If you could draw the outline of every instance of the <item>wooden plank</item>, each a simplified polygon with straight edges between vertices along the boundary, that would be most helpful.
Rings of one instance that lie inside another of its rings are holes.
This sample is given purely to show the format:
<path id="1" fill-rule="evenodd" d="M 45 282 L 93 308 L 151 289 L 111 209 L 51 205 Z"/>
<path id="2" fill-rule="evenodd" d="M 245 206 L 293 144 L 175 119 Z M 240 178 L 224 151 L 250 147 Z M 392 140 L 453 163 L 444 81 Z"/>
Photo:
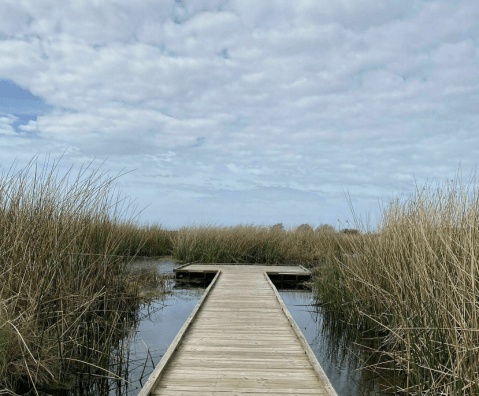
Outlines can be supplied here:
<path id="1" fill-rule="evenodd" d="M 192 347 L 199 346 L 209 348 L 213 347 L 222 348 L 270 348 L 277 348 L 279 344 L 282 350 L 288 350 L 293 348 L 298 349 L 297 343 L 290 338 L 290 341 L 286 341 L 282 340 L 280 344 L 275 340 L 246 340 L 227 339 L 195 338 L 191 339 L 184 339 L 181 345 Z"/>
<path id="2" fill-rule="evenodd" d="M 176 379 L 180 380 L 185 378 L 192 379 L 196 378 L 198 379 L 217 378 L 240 379 L 244 378 L 251 379 L 288 379 L 292 381 L 297 380 L 313 380 L 317 379 L 315 371 L 311 367 L 308 369 L 303 368 L 299 369 L 267 369 L 261 370 L 253 369 L 253 370 L 245 368 L 241 369 L 213 369 L 202 367 L 185 367 L 183 368 L 178 366 L 174 368 L 168 368 L 163 375 L 165 380 L 169 381 Z"/>
<path id="3" fill-rule="evenodd" d="M 295 341 L 284 341 L 279 344 L 280 341 L 262 340 L 263 341 L 253 340 L 246 340 L 217 339 L 215 343 L 215 339 L 199 339 L 196 338 L 192 339 L 187 339 L 183 340 L 182 344 L 186 352 L 189 347 L 193 348 L 197 347 L 208 348 L 212 350 L 230 348 L 238 349 L 245 353 L 245 349 L 278 349 L 278 344 L 284 352 L 292 350 L 301 350 L 301 347 Z"/>
<path id="4" fill-rule="evenodd" d="M 234 360 L 226 358 L 222 359 L 215 358 L 207 360 L 199 358 L 195 359 L 187 359 L 185 356 L 179 364 L 172 361 L 168 364 L 169 368 L 177 367 L 178 368 L 192 368 L 192 367 L 225 369 L 232 368 L 240 370 L 245 368 L 248 369 L 253 369 L 261 371 L 263 369 L 269 370 L 272 369 L 286 369 L 288 370 L 302 368 L 311 369 L 310 361 L 297 361 L 281 363 L 277 363 L 277 359 L 271 359 L 268 361 L 264 359 Z"/>
<path id="5" fill-rule="evenodd" d="M 251 392 L 249 389 L 244 392 L 240 392 L 236 391 L 232 392 L 219 392 L 208 390 L 210 391 L 201 391 L 193 390 L 188 391 L 180 390 L 182 391 L 168 389 L 161 392 L 161 395 L 169 396 L 173 395 L 174 396 L 225 396 L 229 395 L 240 396 L 254 396 L 275 395 L 279 396 L 286 395 L 290 396 L 311 395 L 317 395 L 321 396 L 325 393 L 310 392 L 312 393 L 303 393 L 302 390 L 296 391 L 293 393 L 283 392 L 279 390 L 265 393 L 261 392 L 261 390 L 255 390 L 255 392 Z"/>
<path id="6" fill-rule="evenodd" d="M 209 322 L 211 323 L 205 323 L 189 325 L 191 329 L 201 329 L 204 331 L 209 331 L 213 330 L 218 331 L 227 331 L 232 330 L 236 332 L 243 330 L 247 332 L 262 332 L 275 331 L 271 330 L 271 326 L 266 323 L 262 325 L 260 324 L 253 325 L 242 322 L 233 324 L 231 323 L 223 323 L 219 324 Z M 277 331 L 283 331 L 286 329 L 280 329 Z"/>
<path id="7" fill-rule="evenodd" d="M 187 264 L 184 264 L 180 266 L 173 269 L 173 272 L 182 271 L 180 270 L 185 270 L 186 268 L 187 267 L 191 265 L 190 263 L 185 263 Z"/>
<path id="8" fill-rule="evenodd" d="M 248 313 L 263 313 L 263 314 L 267 313 L 274 314 L 279 317 L 283 316 L 278 312 L 278 307 L 273 305 L 261 307 L 256 306 L 239 308 L 235 307 L 221 306 L 217 306 L 215 303 L 215 306 L 205 306 L 203 312 L 208 312 L 215 313 L 219 312 L 223 313 L 239 313 L 243 312 Z"/>
<path id="9" fill-rule="evenodd" d="M 218 308 L 209 307 L 205 306 L 201 316 L 206 317 L 225 317 L 234 315 L 246 317 L 253 317 L 276 318 L 284 318 L 284 315 L 281 315 L 279 311 L 279 306 L 275 309 L 267 309 L 263 312 L 257 309 L 252 308 L 250 309 L 245 309 L 236 312 L 232 309 Z"/>
<path id="10" fill-rule="evenodd" d="M 205 340 L 206 343 L 209 340 L 228 340 L 232 339 L 244 342 L 245 341 L 266 341 L 270 340 L 273 342 L 279 342 L 283 341 L 286 342 L 291 340 L 291 333 L 273 334 L 262 334 L 252 333 L 242 334 L 227 332 L 229 333 L 219 333 L 213 334 L 210 332 L 201 332 L 195 331 L 195 337 L 188 338 L 188 340 L 194 339 L 195 340 Z"/>
<path id="11" fill-rule="evenodd" d="M 249 324 L 259 324 L 263 323 L 266 325 L 271 325 L 283 323 L 288 324 L 287 320 L 283 317 L 279 317 L 271 315 L 259 316 L 261 315 L 228 315 L 226 312 L 221 315 L 206 314 L 202 316 L 202 324 L 225 324 L 242 323 L 246 326 Z"/>
<path id="12" fill-rule="evenodd" d="M 286 378 L 279 379 L 259 378 L 221 378 L 218 376 L 195 378 L 185 377 L 183 376 L 176 379 L 169 380 L 166 384 L 171 385 L 184 385 L 185 383 L 200 388 L 213 389 L 219 386 L 230 386 L 230 391 L 243 387 L 247 388 L 266 389 L 282 389 L 286 387 L 290 387 L 294 389 L 318 389 L 318 380 L 316 376 L 312 377 L 312 379 L 300 379 L 294 380 Z"/>
<path id="13" fill-rule="evenodd" d="M 233 346 L 213 345 L 195 345 L 187 344 L 180 347 L 184 351 L 195 351 L 199 352 L 216 351 L 228 351 L 232 353 L 262 353 L 266 352 L 275 353 L 292 351 L 293 352 L 302 352 L 302 348 L 298 345 L 292 346 L 283 346 L 279 345 L 275 347 L 268 347 L 264 346 L 260 348 L 253 346 L 248 346 L 238 345 Z"/>
<path id="14" fill-rule="evenodd" d="M 192 368 L 196 367 L 214 369 L 218 371 L 229 369 L 239 370 L 244 369 L 255 369 L 260 373 L 264 370 L 268 370 L 285 369 L 292 370 L 304 368 L 311 369 L 311 365 L 308 359 L 305 360 L 298 356 L 291 359 L 285 354 L 280 356 L 288 361 L 280 363 L 274 361 L 274 356 L 271 354 L 263 357 L 259 355 L 254 359 L 246 355 L 245 356 L 239 355 L 230 360 L 226 354 L 220 355 L 217 354 L 209 356 L 205 360 L 201 360 L 201 355 L 197 354 L 195 359 L 188 355 L 182 355 L 181 361 L 175 361 L 171 363 L 173 367 L 180 369 Z M 166 383 L 162 379 L 159 384 Z M 316 388 L 320 389 L 318 382 Z"/>
<path id="15" fill-rule="evenodd" d="M 256 297 L 252 298 L 243 296 L 241 301 L 238 301 L 236 298 L 224 296 L 219 294 L 215 294 L 211 293 L 210 297 L 210 301 L 215 301 L 216 304 L 221 304 L 238 305 L 242 306 L 244 304 L 259 304 L 264 303 L 273 303 L 277 306 L 277 301 L 275 297 L 270 296 L 266 298 Z"/>
<path id="16" fill-rule="evenodd" d="M 279 365 L 292 363 L 295 364 L 302 364 L 306 363 L 311 364 L 305 353 L 296 354 L 296 357 L 291 357 L 289 360 L 281 361 L 273 356 L 271 357 L 239 356 L 223 356 L 220 354 L 207 354 L 203 355 L 188 353 L 179 350 L 175 354 L 174 358 L 170 361 L 172 365 L 179 362 L 193 360 L 201 360 L 209 364 L 213 362 L 223 363 L 228 362 L 243 362 L 256 363 L 260 362 L 271 363 L 275 363 Z"/>
<path id="17" fill-rule="evenodd" d="M 280 323 L 287 323 L 287 320 L 285 320 L 284 316 L 278 316 L 272 313 L 265 313 L 262 315 L 258 312 L 242 312 L 235 315 L 234 312 L 223 311 L 219 312 L 206 312 L 202 317 L 202 322 L 204 319 L 205 323 L 215 321 L 222 322 L 231 320 L 232 322 L 237 321 L 244 321 L 257 323 L 262 321 L 266 324 L 267 323 L 275 322 Z M 247 323 L 245 322 L 245 326 Z"/>
<path id="18" fill-rule="evenodd" d="M 311 271 L 310 271 L 304 267 L 300 265 L 299 266 L 300 268 L 304 270 L 305 273 L 311 275 Z"/>
<path id="19" fill-rule="evenodd" d="M 242 310 L 261 309 L 276 310 L 277 313 L 279 307 L 276 301 L 266 301 L 262 305 L 260 301 L 252 302 L 246 302 L 243 304 L 241 304 L 234 302 L 230 304 L 226 302 L 220 300 L 212 299 L 215 304 L 205 308 L 212 310 L 226 309 L 233 310 Z"/>
<path id="20" fill-rule="evenodd" d="M 257 320 L 272 321 L 276 321 L 287 323 L 287 320 L 285 320 L 284 316 L 281 316 L 276 313 L 269 313 L 267 312 L 263 313 L 255 311 L 244 311 L 236 313 L 233 311 L 209 311 L 202 314 L 202 320 L 228 320 L 232 319 L 241 320 L 245 320 L 245 319 L 257 321 Z"/>
<path id="21" fill-rule="evenodd" d="M 222 326 L 218 326 L 213 324 L 198 323 L 194 323 L 190 325 L 190 329 L 200 329 L 203 331 L 210 331 L 214 329 L 219 333 L 223 332 L 248 333 L 256 333 L 254 334 L 263 333 L 283 333 L 291 330 L 290 334 L 295 334 L 292 328 L 280 328 L 276 329 L 269 326 L 251 326 L 243 323 L 237 324 L 223 324 Z"/>
<path id="22" fill-rule="evenodd" d="M 171 386 L 161 386 L 152 394 L 157 395 L 180 395 L 178 396 L 186 395 L 188 396 L 193 395 L 197 395 L 201 396 L 205 395 L 214 396 L 225 396 L 225 394 L 231 394 L 231 388 L 227 388 L 220 386 L 214 388 L 214 390 L 206 391 L 202 391 L 195 387 L 187 384 Z M 289 387 L 286 387 L 282 389 L 263 389 L 242 387 L 234 390 L 233 395 L 263 396 L 282 395 L 292 396 L 309 395 L 322 396 L 326 394 L 322 391 L 310 389 L 293 389 Z"/>
<path id="23" fill-rule="evenodd" d="M 199 358 L 203 357 L 208 358 L 226 358 L 230 357 L 236 359 L 251 359 L 255 360 L 262 359 L 272 359 L 276 358 L 278 359 L 299 360 L 304 361 L 304 357 L 308 361 L 306 354 L 302 351 L 293 351 L 255 352 L 249 351 L 239 352 L 233 355 L 232 356 L 231 351 L 225 350 L 213 350 L 211 351 L 199 351 L 182 351 L 182 356 L 195 357 Z"/>

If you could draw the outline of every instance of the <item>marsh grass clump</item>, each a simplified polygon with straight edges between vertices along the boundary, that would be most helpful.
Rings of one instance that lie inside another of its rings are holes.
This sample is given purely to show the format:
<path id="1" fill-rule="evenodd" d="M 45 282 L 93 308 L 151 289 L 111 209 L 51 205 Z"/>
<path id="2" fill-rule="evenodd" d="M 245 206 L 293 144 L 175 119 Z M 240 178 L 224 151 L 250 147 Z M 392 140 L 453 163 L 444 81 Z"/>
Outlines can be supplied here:
<path id="1" fill-rule="evenodd" d="M 71 167 L 61 179 L 58 175 L 58 162 L 39 168 L 38 158 L 34 158 L 26 167 L 18 171 L 13 168 L 0 175 L 0 389 L 15 391 L 29 389 L 37 394 L 41 387 L 67 385 L 72 373 L 78 371 L 94 371 L 106 365 L 111 347 L 116 343 L 122 328 L 122 315 L 130 311 L 137 298 L 137 287 L 127 280 L 127 266 L 131 257 L 143 245 L 132 232 L 132 222 L 124 219 L 128 209 L 122 196 L 114 193 L 112 184 L 117 177 L 109 177 L 98 170 L 82 169 L 72 178 Z"/>
<path id="2" fill-rule="evenodd" d="M 156 265 L 143 263 L 142 265 L 138 266 L 130 267 L 127 277 L 128 282 L 132 283 L 132 286 L 137 288 L 138 293 L 142 298 L 142 303 L 145 303 L 153 298 L 163 297 L 167 294 L 171 292 L 175 279 L 174 274 L 170 273 L 159 273 Z"/>
<path id="3" fill-rule="evenodd" d="M 317 277 L 318 298 L 324 305 L 343 314 L 349 324 L 363 330 L 374 331 L 378 346 L 375 351 L 384 357 L 368 367 L 379 373 L 393 372 L 399 374 L 391 384 L 391 391 L 413 395 L 474 395 L 479 394 L 479 224 L 479 192 L 475 179 L 467 186 L 456 179 L 443 185 L 417 187 L 415 193 L 405 200 L 395 199 L 384 211 L 380 228 L 376 234 L 364 234 L 348 241 L 348 249 L 354 251 L 353 255 L 345 254 L 342 241 L 338 241 L 339 253 L 330 256 L 324 269 Z"/>
<path id="4" fill-rule="evenodd" d="M 300 264 L 311 266 L 320 264 L 330 252 L 336 250 L 338 237 L 332 232 L 315 231 L 311 226 L 303 225 L 294 229 L 286 230 L 276 225 L 271 227 L 247 225 L 227 227 L 206 227 L 202 226 L 183 228 L 179 229 L 176 234 L 172 236 L 172 249 L 174 258 L 187 262 L 234 263 L 256 263 L 276 265 L 281 264 Z"/>
<path id="5" fill-rule="evenodd" d="M 137 257 L 159 257 L 173 254 L 172 253 L 172 237 L 175 233 L 175 231 L 166 229 L 156 224 L 151 225 L 149 224 L 141 226 L 132 222 L 124 224 L 116 224 L 116 228 L 122 230 L 125 237 L 119 248 L 119 252 L 125 255 L 134 255 Z"/>

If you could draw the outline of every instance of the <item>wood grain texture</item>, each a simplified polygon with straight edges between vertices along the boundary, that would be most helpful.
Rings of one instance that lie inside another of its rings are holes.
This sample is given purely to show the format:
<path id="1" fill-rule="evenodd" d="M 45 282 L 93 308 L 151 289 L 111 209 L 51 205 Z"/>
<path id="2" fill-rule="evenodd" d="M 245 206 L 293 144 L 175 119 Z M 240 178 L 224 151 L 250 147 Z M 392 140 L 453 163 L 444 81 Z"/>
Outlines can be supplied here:
<path id="1" fill-rule="evenodd" d="M 156 376 L 152 374 L 154 385 L 139 395 L 263 395 L 310 395 L 337 396 L 328 381 L 324 384 L 324 377 L 318 376 L 318 363 L 312 361 L 296 328 L 292 324 L 281 298 L 266 273 L 293 275 L 306 275 L 310 272 L 297 266 L 219 265 L 193 264 L 181 267 L 181 271 L 206 272 L 222 271 L 216 274 L 214 286 L 210 285 L 207 298 L 202 299 L 202 303 L 177 339 L 177 344 L 165 361 L 165 356 L 155 370 Z"/>

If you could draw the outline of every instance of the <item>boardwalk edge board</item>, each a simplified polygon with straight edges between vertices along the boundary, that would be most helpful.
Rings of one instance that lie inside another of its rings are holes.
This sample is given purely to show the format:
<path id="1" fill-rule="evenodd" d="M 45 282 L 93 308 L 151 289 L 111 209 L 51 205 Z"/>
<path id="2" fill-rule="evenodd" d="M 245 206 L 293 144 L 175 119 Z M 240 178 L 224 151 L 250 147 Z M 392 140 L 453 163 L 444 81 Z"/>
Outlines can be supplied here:
<path id="1" fill-rule="evenodd" d="M 277 290 L 266 272 L 263 273 L 275 294 L 280 304 L 283 311 L 301 344 L 310 361 L 317 376 L 327 392 L 328 396 L 338 396 L 332 385 L 329 380 L 329 379 L 319 363 L 310 346 L 300 329 L 289 312 Z"/>
<path id="2" fill-rule="evenodd" d="M 311 274 L 311 270 L 310 272 L 308 269 L 301 265 L 298 266 L 306 272 L 310 274 Z"/>
<path id="3" fill-rule="evenodd" d="M 181 265 L 173 269 L 173 272 L 176 272 L 192 264 L 193 263 L 187 263 L 182 265 Z"/>
<path id="4" fill-rule="evenodd" d="M 152 390 L 154 390 L 160 380 L 163 369 L 164 369 L 176 350 L 179 346 L 186 331 L 194 319 L 199 310 L 202 306 L 202 304 L 207 297 L 210 291 L 221 274 L 222 270 L 219 270 L 209 286 L 208 287 L 190 315 L 180 330 L 159 363 L 154 370 L 147 381 L 138 394 L 138 396 L 149 396 Z"/>

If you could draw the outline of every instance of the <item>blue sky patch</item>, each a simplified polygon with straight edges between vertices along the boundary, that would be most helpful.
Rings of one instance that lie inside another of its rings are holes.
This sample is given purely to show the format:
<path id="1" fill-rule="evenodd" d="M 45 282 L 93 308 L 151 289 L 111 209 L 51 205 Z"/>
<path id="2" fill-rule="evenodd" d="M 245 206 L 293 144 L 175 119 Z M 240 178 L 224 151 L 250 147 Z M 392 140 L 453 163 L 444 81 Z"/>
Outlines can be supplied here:
<path id="1" fill-rule="evenodd" d="M 43 99 L 34 95 L 27 90 L 17 85 L 12 80 L 0 80 L 0 114 L 11 114 L 18 118 L 13 125 L 16 131 L 19 131 L 19 125 L 26 125 L 30 121 L 36 120 L 38 116 L 47 114 L 52 111 L 53 106 L 47 105 Z"/>

